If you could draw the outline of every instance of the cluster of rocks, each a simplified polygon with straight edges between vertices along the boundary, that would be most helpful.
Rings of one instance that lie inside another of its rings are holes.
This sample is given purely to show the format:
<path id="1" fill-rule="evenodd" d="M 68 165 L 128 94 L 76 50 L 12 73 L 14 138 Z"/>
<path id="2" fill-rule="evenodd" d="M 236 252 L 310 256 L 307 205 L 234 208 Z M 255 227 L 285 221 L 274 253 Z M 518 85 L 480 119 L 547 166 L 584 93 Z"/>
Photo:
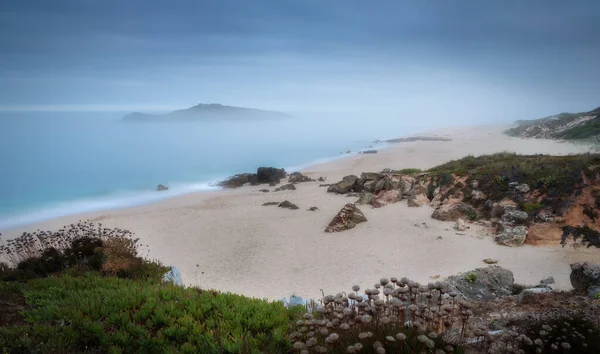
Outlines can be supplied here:
<path id="1" fill-rule="evenodd" d="M 264 206 L 274 206 L 276 205 L 281 208 L 293 210 L 298 210 L 299 208 L 297 205 L 289 201 L 286 200 L 282 202 L 266 202 L 261 205 Z M 317 211 L 319 207 L 313 206 L 309 208 L 308 207 L 307 211 Z"/>
<path id="2" fill-rule="evenodd" d="M 594 298 L 600 298 L 600 264 L 585 262 L 583 263 L 577 263 L 571 264 L 571 271 L 570 280 L 573 287 L 578 291 Z"/>
<path id="3" fill-rule="evenodd" d="M 247 183 L 251 185 L 269 184 L 270 186 L 274 186 L 280 183 L 280 180 L 287 177 L 287 174 L 285 170 L 272 167 L 259 167 L 256 173 L 244 173 L 235 175 L 219 183 L 220 187 L 231 188 L 235 188 L 240 187 Z"/>
<path id="4" fill-rule="evenodd" d="M 498 233 L 495 237 L 495 241 L 500 244 L 511 247 L 516 247 L 520 246 L 525 242 L 528 232 L 526 225 L 529 217 L 528 212 L 517 210 L 513 207 L 506 207 L 497 226 Z"/>
<path id="5" fill-rule="evenodd" d="M 327 187 L 327 192 L 339 194 L 347 194 L 358 197 L 357 204 L 362 205 L 370 205 L 377 208 L 400 201 L 404 197 L 410 196 L 413 192 L 413 188 L 416 180 L 411 176 L 394 173 L 388 170 L 380 173 L 372 172 L 362 173 L 360 177 L 353 175 L 346 176 L 340 181 Z M 350 194 L 348 193 L 359 193 L 357 194 Z"/>

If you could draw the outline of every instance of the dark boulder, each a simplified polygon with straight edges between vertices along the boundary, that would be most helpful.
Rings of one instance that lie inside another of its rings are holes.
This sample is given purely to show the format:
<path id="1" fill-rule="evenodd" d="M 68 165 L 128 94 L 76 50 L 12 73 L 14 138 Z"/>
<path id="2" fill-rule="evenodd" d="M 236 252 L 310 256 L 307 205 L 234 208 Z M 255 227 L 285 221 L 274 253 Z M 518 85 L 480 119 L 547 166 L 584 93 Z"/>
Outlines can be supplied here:
<path id="1" fill-rule="evenodd" d="M 394 183 L 392 183 L 392 181 L 389 177 L 385 177 L 377 181 L 374 188 L 373 193 L 376 194 L 382 191 L 386 191 L 390 190 L 395 189 Z"/>
<path id="2" fill-rule="evenodd" d="M 159 191 L 163 191 L 168 190 L 168 187 L 165 186 L 161 184 L 158 185 L 156 190 Z"/>
<path id="3" fill-rule="evenodd" d="M 308 177 L 299 172 L 294 172 L 289 175 L 289 177 L 288 182 L 293 183 L 308 182 L 315 181 L 315 180 Z"/>
<path id="4" fill-rule="evenodd" d="M 316 211 L 319 209 L 315 206 L 311 207 L 308 209 L 306 210 L 309 211 Z"/>
<path id="5" fill-rule="evenodd" d="M 299 209 L 300 208 L 296 205 L 286 200 L 286 201 L 281 202 L 278 206 L 278 207 L 283 208 L 285 208 L 293 210 Z"/>
<path id="6" fill-rule="evenodd" d="M 282 178 L 286 178 L 287 174 L 284 169 L 279 169 L 271 167 L 258 167 L 256 175 L 257 175 L 258 183 L 269 183 L 269 184 L 273 183 L 278 184 Z"/>
<path id="7" fill-rule="evenodd" d="M 248 174 L 248 181 L 250 184 L 251 185 L 256 186 L 254 185 L 259 185 L 261 183 L 258 178 L 257 174 Z"/>
<path id="8" fill-rule="evenodd" d="M 279 202 L 265 202 L 267 203 L 263 203 L 262 206 L 269 206 L 278 205 L 281 203 Z"/>
<path id="9" fill-rule="evenodd" d="M 324 177 L 319 177 L 318 180 L 319 182 L 323 182 L 327 179 Z"/>
<path id="10" fill-rule="evenodd" d="M 258 191 L 265 193 L 271 192 L 267 189 L 262 189 Z"/>

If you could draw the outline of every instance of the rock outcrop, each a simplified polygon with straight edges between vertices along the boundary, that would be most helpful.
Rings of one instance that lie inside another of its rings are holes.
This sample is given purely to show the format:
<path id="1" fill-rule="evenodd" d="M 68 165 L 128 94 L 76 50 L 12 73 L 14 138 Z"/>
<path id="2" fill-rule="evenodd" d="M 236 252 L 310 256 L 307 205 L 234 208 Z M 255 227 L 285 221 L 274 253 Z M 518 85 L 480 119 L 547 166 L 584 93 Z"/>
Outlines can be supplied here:
<path id="1" fill-rule="evenodd" d="M 311 182 L 315 180 L 308 177 L 299 172 L 294 172 L 289 175 L 288 182 L 291 183 Z"/>
<path id="2" fill-rule="evenodd" d="M 445 281 L 449 284 L 449 289 L 457 292 L 460 298 L 468 300 L 477 300 L 488 301 L 497 299 L 504 296 L 513 294 L 514 277 L 512 272 L 499 266 L 490 266 L 485 268 L 478 268 L 472 271 L 448 277 Z"/>
<path id="3" fill-rule="evenodd" d="M 476 214 L 476 210 L 470 205 L 463 202 L 456 202 L 452 203 L 444 204 L 435 209 L 431 217 L 438 220 L 445 221 L 455 221 L 459 218 L 469 218 Z"/>
<path id="4" fill-rule="evenodd" d="M 347 193 L 357 188 L 359 179 L 356 175 L 350 175 L 344 177 L 341 181 L 331 185 L 328 187 L 327 192 L 341 194 Z"/>
<path id="5" fill-rule="evenodd" d="M 411 207 L 420 207 L 429 204 L 429 200 L 425 194 L 415 194 L 417 195 L 413 195 L 408 198 L 408 206 Z"/>
<path id="6" fill-rule="evenodd" d="M 571 271 L 570 280 L 573 287 L 579 292 L 586 294 L 591 297 L 600 297 L 600 265 L 595 263 L 586 262 L 582 263 L 577 263 L 571 264 Z"/>
<path id="7" fill-rule="evenodd" d="M 279 169 L 271 167 L 259 167 L 256 174 L 248 173 L 237 174 L 223 181 L 219 182 L 219 186 L 226 188 L 235 188 L 240 187 L 247 183 L 251 185 L 268 184 L 272 186 L 279 184 L 281 179 L 286 177 L 287 175 L 284 169 Z"/>
<path id="8" fill-rule="evenodd" d="M 334 232 L 339 232 L 350 229 L 354 228 L 357 224 L 368 221 L 364 215 L 361 210 L 357 208 L 354 204 L 348 203 L 343 207 L 340 211 L 332 220 L 324 231 L 329 233 Z"/>
<path id="9" fill-rule="evenodd" d="M 238 174 L 231 177 L 223 181 L 219 182 L 219 186 L 226 188 L 235 188 L 243 186 L 245 184 L 250 182 L 250 176 L 253 174 L 248 173 L 244 173 L 242 174 Z"/>
<path id="10" fill-rule="evenodd" d="M 383 190 L 373 197 L 371 204 L 374 208 L 384 207 L 383 206 L 400 201 L 402 199 L 402 195 L 400 191 L 396 189 L 391 190 Z"/>
<path id="11" fill-rule="evenodd" d="M 283 208 L 289 209 L 292 210 L 296 210 L 300 208 L 296 205 L 286 200 L 278 204 L 278 207 Z"/>
<path id="12" fill-rule="evenodd" d="M 356 202 L 356 204 L 363 205 L 370 205 L 372 202 L 374 198 L 374 195 L 371 193 L 363 191 L 363 192 L 360 193 L 359 198 Z"/>
<path id="13" fill-rule="evenodd" d="M 168 187 L 165 186 L 161 184 L 159 184 L 156 189 L 158 191 L 164 191 L 168 190 Z"/>

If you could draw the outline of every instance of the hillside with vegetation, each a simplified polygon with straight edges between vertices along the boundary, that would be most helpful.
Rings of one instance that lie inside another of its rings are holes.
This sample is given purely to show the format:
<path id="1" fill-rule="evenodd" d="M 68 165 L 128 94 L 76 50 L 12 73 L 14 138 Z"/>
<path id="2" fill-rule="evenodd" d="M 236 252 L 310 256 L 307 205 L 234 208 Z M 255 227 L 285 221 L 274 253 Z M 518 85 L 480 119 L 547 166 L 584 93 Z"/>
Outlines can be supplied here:
<path id="1" fill-rule="evenodd" d="M 515 126 L 507 130 L 505 133 L 510 136 L 532 138 L 556 139 L 573 140 L 580 140 L 593 139 L 597 140 L 600 135 L 600 107 L 588 112 L 574 113 L 564 113 L 544 118 L 532 120 L 525 120 L 517 121 Z"/>

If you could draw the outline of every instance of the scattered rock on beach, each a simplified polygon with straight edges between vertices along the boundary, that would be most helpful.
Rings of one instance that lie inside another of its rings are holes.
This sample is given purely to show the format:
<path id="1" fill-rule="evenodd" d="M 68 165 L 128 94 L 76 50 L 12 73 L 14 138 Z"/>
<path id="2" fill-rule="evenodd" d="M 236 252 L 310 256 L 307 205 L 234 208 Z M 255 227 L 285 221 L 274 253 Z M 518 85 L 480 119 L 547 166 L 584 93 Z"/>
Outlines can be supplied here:
<path id="1" fill-rule="evenodd" d="M 527 228 L 524 226 L 514 226 L 516 227 L 505 226 L 500 233 L 495 236 L 495 241 L 499 244 L 511 247 L 518 247 L 522 245 L 526 239 L 528 232 Z"/>
<path id="2" fill-rule="evenodd" d="M 265 193 L 271 192 L 267 189 L 262 189 L 258 191 Z"/>
<path id="3" fill-rule="evenodd" d="M 308 210 L 307 208 L 307 211 L 317 211 L 318 209 L 318 207 L 314 206 L 312 208 L 311 206 Z"/>
<path id="4" fill-rule="evenodd" d="M 331 184 L 319 184 L 319 187 L 327 187 L 331 186 Z"/>
<path id="5" fill-rule="evenodd" d="M 379 152 L 376 150 L 365 150 L 360 153 L 365 154 L 375 154 Z"/>
<path id="6" fill-rule="evenodd" d="M 335 216 L 327 227 L 326 226 L 325 232 L 338 232 L 354 228 L 358 223 L 366 222 L 367 220 L 361 210 L 357 208 L 354 204 L 348 203 L 341 209 L 339 213 Z"/>
<path id="7" fill-rule="evenodd" d="M 288 183 L 293 183 L 308 182 L 315 181 L 307 176 L 306 176 L 299 172 L 294 172 L 289 175 Z"/>
<path id="8" fill-rule="evenodd" d="M 290 190 L 296 190 L 296 186 L 295 188 L 294 184 L 289 183 L 275 189 L 276 193 L 277 191 Z"/>
<path id="9" fill-rule="evenodd" d="M 161 184 L 158 185 L 156 190 L 159 191 L 163 191 L 168 190 L 168 187 L 165 186 Z"/>
<path id="10" fill-rule="evenodd" d="M 494 264 L 498 263 L 498 261 L 494 259 L 489 258 L 485 258 L 484 260 L 483 258 L 483 262 L 487 264 Z"/>
<path id="11" fill-rule="evenodd" d="M 219 182 L 219 186 L 227 188 L 235 188 L 240 187 L 245 184 L 249 182 L 249 177 L 253 174 L 245 173 L 243 174 L 238 174 L 231 177 L 223 181 Z"/>
<path id="12" fill-rule="evenodd" d="M 478 268 L 472 271 L 448 277 L 446 281 L 451 289 L 457 292 L 461 298 L 468 300 L 479 300 L 488 301 L 497 299 L 504 296 L 513 294 L 514 277 L 512 272 L 499 266 L 490 266 L 485 268 Z"/>
<path id="13" fill-rule="evenodd" d="M 465 231 L 469 228 L 468 227 L 465 222 L 462 218 L 458 218 L 454 226 L 454 229 L 458 231 Z"/>
<path id="14" fill-rule="evenodd" d="M 286 200 L 280 203 L 279 203 L 278 207 L 282 208 L 286 208 L 291 210 L 295 210 L 300 208 L 296 205 Z"/>
<path id="15" fill-rule="evenodd" d="M 281 203 L 279 202 L 265 202 L 267 203 L 263 203 L 262 206 L 269 206 L 278 205 Z"/>
<path id="16" fill-rule="evenodd" d="M 317 180 L 320 182 L 323 182 L 327 179 L 324 177 L 319 177 Z"/>
<path id="17" fill-rule="evenodd" d="M 591 297 L 600 296 L 600 286 L 600 265 L 595 263 L 585 262 L 583 263 L 575 263 L 570 265 L 571 269 L 570 280 L 573 287 L 579 292 L 584 293 Z"/>

